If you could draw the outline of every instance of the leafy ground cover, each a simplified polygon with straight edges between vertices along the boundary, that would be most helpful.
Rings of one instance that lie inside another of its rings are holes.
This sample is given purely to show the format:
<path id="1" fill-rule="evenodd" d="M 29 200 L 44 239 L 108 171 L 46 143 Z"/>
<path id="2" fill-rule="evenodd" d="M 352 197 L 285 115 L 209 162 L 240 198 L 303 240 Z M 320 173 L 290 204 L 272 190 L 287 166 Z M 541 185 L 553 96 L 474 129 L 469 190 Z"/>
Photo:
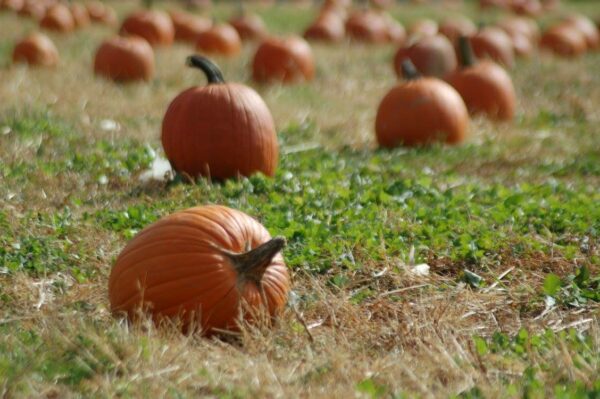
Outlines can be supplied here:
<path id="1" fill-rule="evenodd" d="M 496 126 L 482 119 L 474 119 L 468 144 L 454 148 L 375 150 L 372 129 L 377 102 L 394 81 L 391 65 L 392 48 L 342 44 L 336 47 L 315 46 L 319 77 L 314 84 L 288 87 L 256 87 L 270 106 L 278 126 L 282 157 L 275 179 L 259 176 L 223 183 L 143 180 L 143 174 L 162 153 L 159 140 L 160 122 L 169 99 L 184 88 L 203 80 L 182 64 L 190 49 L 180 45 L 157 52 L 158 77 L 149 84 L 115 86 L 90 75 L 94 45 L 111 31 L 95 27 L 67 37 L 54 36 L 64 61 L 56 71 L 34 70 L 9 66 L 11 41 L 33 26 L 0 14 L 2 72 L 0 120 L 0 391 L 5 396 L 244 397 L 540 397 L 591 398 L 600 396 L 600 304 L 600 139 L 598 105 L 600 101 L 599 54 L 590 54 L 579 60 L 559 60 L 547 55 L 520 62 L 512 74 L 520 97 L 517 121 Z M 108 310 L 107 279 L 113 261 L 128 239 L 147 224 L 175 210 L 210 203 L 229 205 L 257 217 L 272 233 L 284 235 L 290 243 L 283 253 L 294 277 L 294 292 L 287 310 L 275 328 L 248 327 L 234 343 L 179 335 L 174 328 L 155 329 L 150 323 L 131 326 L 112 318 Z M 300 5 L 257 9 L 274 31 L 299 31 L 312 12 Z M 218 60 L 231 80 L 247 81 L 251 45 L 238 60 Z M 423 15 L 441 16 L 445 12 L 406 6 L 393 11 L 403 23 Z M 576 2 L 569 7 L 594 12 L 593 2 Z M 121 15 L 134 7 L 133 3 L 119 4 Z M 468 3 L 463 10 L 478 19 L 475 9 Z M 232 9 L 221 5 L 216 14 L 226 16 Z M 418 273 L 418 264 L 428 264 L 429 274 Z"/>

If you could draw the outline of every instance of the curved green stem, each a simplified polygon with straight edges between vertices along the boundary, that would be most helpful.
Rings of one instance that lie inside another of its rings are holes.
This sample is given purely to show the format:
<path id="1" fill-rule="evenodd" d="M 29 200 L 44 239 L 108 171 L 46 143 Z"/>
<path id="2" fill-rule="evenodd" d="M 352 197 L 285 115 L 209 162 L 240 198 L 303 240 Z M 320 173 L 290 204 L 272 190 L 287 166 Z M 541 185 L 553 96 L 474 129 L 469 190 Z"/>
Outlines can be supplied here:
<path id="1" fill-rule="evenodd" d="M 218 84 L 225 83 L 224 78 L 218 66 L 211 61 L 207 58 L 202 56 L 197 55 L 193 55 L 186 58 L 186 63 L 188 66 L 200 69 L 205 73 L 207 80 L 209 84 Z"/>
<path id="2" fill-rule="evenodd" d="M 476 64 L 477 60 L 472 47 L 470 43 L 469 38 L 465 36 L 459 36 L 459 50 L 461 61 L 461 65 L 464 67 L 470 67 Z"/>
<path id="3" fill-rule="evenodd" d="M 402 62 L 401 66 L 402 72 L 402 74 L 406 80 L 412 80 L 417 79 L 421 77 L 421 75 L 413 63 L 409 58 L 405 58 Z"/>
<path id="4" fill-rule="evenodd" d="M 263 275 L 275 256 L 281 251 L 286 244 L 286 240 L 284 237 L 278 236 L 255 248 L 245 253 L 239 254 L 235 254 L 228 252 L 223 252 L 232 262 L 235 268 L 241 276 L 241 277 L 260 283 Z"/>

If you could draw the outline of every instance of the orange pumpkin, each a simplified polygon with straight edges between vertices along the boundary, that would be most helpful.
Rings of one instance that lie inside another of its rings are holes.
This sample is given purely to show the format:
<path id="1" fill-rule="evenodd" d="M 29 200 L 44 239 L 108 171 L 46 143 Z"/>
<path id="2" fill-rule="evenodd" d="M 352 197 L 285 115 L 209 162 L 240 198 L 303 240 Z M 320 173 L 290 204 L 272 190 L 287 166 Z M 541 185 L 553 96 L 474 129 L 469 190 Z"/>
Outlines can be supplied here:
<path id="1" fill-rule="evenodd" d="M 74 3 L 69 6 L 69 8 L 73 18 L 74 22 L 76 28 L 82 28 L 88 26 L 91 22 L 89 14 L 86 7 L 81 4 Z"/>
<path id="2" fill-rule="evenodd" d="M 124 82 L 126 81 L 145 80 L 150 80 L 154 73 L 154 53 L 152 48 L 146 40 L 140 37 L 134 36 L 127 37 L 117 36 L 102 43 L 96 52 L 94 64 L 94 70 L 96 74 L 112 80 Z"/>
<path id="3" fill-rule="evenodd" d="M 26 0 L 23 5 L 18 11 L 18 15 L 25 17 L 30 17 L 36 20 L 41 20 L 44 16 L 47 10 L 47 6 L 44 3 L 33 0 Z"/>
<path id="4" fill-rule="evenodd" d="M 100 1 L 93 1 L 86 4 L 86 8 L 90 17 L 91 21 L 102 24 L 111 25 L 115 25 L 117 22 L 117 18 L 115 10 L 107 5 Z"/>
<path id="5" fill-rule="evenodd" d="M 250 40 L 257 40 L 267 36 L 267 29 L 262 19 L 257 14 L 249 14 L 244 12 L 239 15 L 231 19 L 229 23 L 237 32 L 240 37 L 243 41 Z"/>
<path id="6" fill-rule="evenodd" d="M 32 33 L 18 42 L 14 48 L 12 55 L 13 63 L 26 63 L 30 65 L 41 66 L 53 66 L 57 64 L 59 60 L 59 54 L 53 42 L 46 36 L 40 33 Z"/>
<path id="7" fill-rule="evenodd" d="M 387 26 L 387 37 L 388 41 L 393 43 L 400 44 L 405 43 L 407 36 L 406 28 L 405 30 L 404 26 L 394 19 L 391 15 L 387 14 L 382 14 L 382 17 Z"/>
<path id="8" fill-rule="evenodd" d="M 456 44 L 461 36 L 470 36 L 476 33 L 477 29 L 476 25 L 472 21 L 466 17 L 462 16 L 456 16 L 444 19 L 439 25 L 439 33 L 445 36 L 450 40 L 452 44 Z"/>
<path id="9" fill-rule="evenodd" d="M 600 47 L 600 32 L 592 20 L 582 15 L 569 15 L 565 20 L 565 24 L 570 24 L 576 29 L 580 31 L 584 36 L 586 40 L 587 49 L 595 49 Z"/>
<path id="10" fill-rule="evenodd" d="M 404 59 L 402 75 L 409 81 L 400 83 L 390 90 L 379 105 L 376 118 L 375 130 L 378 143 L 383 147 L 395 147 L 400 145 L 411 146 L 425 145 L 438 141 L 454 144 L 462 142 L 467 136 L 469 121 L 467 109 L 460 95 L 448 84 L 436 78 L 420 77 L 414 66 L 409 59 Z"/>
<path id="11" fill-rule="evenodd" d="M 204 57 L 194 56 L 188 58 L 189 65 L 202 70 L 207 75 L 208 85 L 201 87 L 193 87 L 179 94 L 170 104 L 164 117 L 162 127 L 162 142 L 165 153 L 174 169 L 194 177 L 201 175 L 219 179 L 233 178 L 240 175 L 249 176 L 257 172 L 270 176 L 274 175 L 278 159 L 278 148 L 276 131 L 271 113 L 262 99 L 255 91 L 245 85 L 225 83 L 222 75 L 217 66 Z"/>
<path id="12" fill-rule="evenodd" d="M 203 32 L 207 30 L 212 26 L 212 22 L 210 19 L 186 13 L 173 11 L 169 13 L 175 30 L 175 40 L 195 43 L 199 35 Z"/>
<path id="13" fill-rule="evenodd" d="M 402 78 L 402 64 L 405 59 L 410 59 L 418 71 L 425 76 L 432 76 L 442 78 L 457 68 L 457 60 L 454 48 L 450 41 L 445 36 L 439 35 L 433 36 L 426 36 L 419 39 L 409 46 L 400 48 L 396 53 L 394 60 L 394 67 L 397 75 Z"/>
<path id="14" fill-rule="evenodd" d="M 44 16 L 40 22 L 40 26 L 46 29 L 55 31 L 60 32 L 70 32 L 74 30 L 75 26 L 75 21 L 72 14 L 68 7 L 64 5 L 59 3 L 50 7 L 46 12 Z"/>
<path id="15" fill-rule="evenodd" d="M 481 59 L 488 58 L 507 67 L 512 67 L 514 64 L 514 54 L 513 43 L 509 36 L 501 29 L 496 27 L 485 27 L 470 38 L 470 43 L 476 56 Z"/>
<path id="16" fill-rule="evenodd" d="M 315 74 L 315 70 L 314 59 L 310 45 L 303 39 L 299 37 L 290 37 L 282 39 L 272 38 L 266 40 L 261 43 L 256 52 L 252 63 L 253 79 L 259 82 L 264 82 L 277 81 L 287 83 L 312 80 Z"/>
<path id="17" fill-rule="evenodd" d="M 6 10 L 13 11 L 17 12 L 22 9 L 25 3 L 25 0 L 1 0 L 0 3 L 0 10 Z"/>
<path id="18" fill-rule="evenodd" d="M 510 4 L 510 9 L 515 13 L 519 15 L 524 15 L 534 17 L 540 15 L 543 11 L 542 5 L 539 0 L 513 0 Z"/>
<path id="19" fill-rule="evenodd" d="M 432 36 L 437 35 L 439 28 L 438 24 L 434 20 L 428 19 L 421 19 L 411 24 L 408 30 L 409 36 L 417 36 L 421 37 Z"/>
<path id="20" fill-rule="evenodd" d="M 503 19 L 496 24 L 500 28 L 505 31 L 508 35 L 512 37 L 516 35 L 523 35 L 532 41 L 538 41 L 540 36 L 540 31 L 536 21 L 530 18 L 518 16 L 512 16 Z"/>
<path id="21" fill-rule="evenodd" d="M 516 105 L 516 96 L 513 84 L 511 79 L 504 69 L 495 63 L 487 60 L 481 62 L 477 62 L 467 37 L 461 37 L 459 42 L 462 67 L 450 75 L 447 80 L 460 94 L 470 112 L 476 114 L 480 113 L 497 120 L 511 120 L 514 116 Z"/>
<path id="22" fill-rule="evenodd" d="M 378 14 L 369 10 L 360 10 L 352 13 L 345 22 L 345 27 L 347 35 L 353 40 L 371 43 L 383 43 L 389 41 L 388 23 Z"/>
<path id="23" fill-rule="evenodd" d="M 328 42 L 337 42 L 343 39 L 345 32 L 344 23 L 341 17 L 336 13 L 330 12 L 320 14 L 316 21 L 309 26 L 304 33 L 304 37 L 307 39 L 312 40 Z"/>
<path id="24" fill-rule="evenodd" d="M 263 225 L 243 212 L 222 206 L 209 205 L 176 212 L 161 219 L 145 228 L 132 239 L 119 255 L 109 277 L 108 293 L 112 312 L 116 314 L 127 314 L 130 320 L 136 320 L 141 313 L 148 313 L 157 324 L 165 320 L 179 321 L 184 332 L 199 331 L 206 336 L 225 331 L 238 331 L 240 322 L 254 322 L 261 312 L 273 318 L 280 314 L 286 303 L 290 288 L 290 279 L 281 251 L 285 245 L 285 239 L 281 237 L 272 238 Z"/>
<path id="25" fill-rule="evenodd" d="M 175 35 L 175 30 L 173 24 L 169 15 L 161 11 L 151 10 L 139 10 L 128 16 L 120 27 L 120 35 L 135 35 L 144 38 L 152 46 L 167 46 L 173 43 Z"/>
<path id="26" fill-rule="evenodd" d="M 579 29 L 574 28 L 572 24 L 561 24 L 552 27 L 545 31 L 540 41 L 540 47 L 549 50 L 558 55 L 565 57 L 575 57 L 585 53 L 587 46 L 587 42 L 583 33 Z"/>
<path id="27" fill-rule="evenodd" d="M 218 25 L 214 25 L 208 30 L 203 32 L 197 37 L 196 44 L 196 48 L 204 53 L 227 56 L 234 56 L 240 53 L 242 46 L 241 38 L 235 29 L 230 24 L 220 24 Z"/>

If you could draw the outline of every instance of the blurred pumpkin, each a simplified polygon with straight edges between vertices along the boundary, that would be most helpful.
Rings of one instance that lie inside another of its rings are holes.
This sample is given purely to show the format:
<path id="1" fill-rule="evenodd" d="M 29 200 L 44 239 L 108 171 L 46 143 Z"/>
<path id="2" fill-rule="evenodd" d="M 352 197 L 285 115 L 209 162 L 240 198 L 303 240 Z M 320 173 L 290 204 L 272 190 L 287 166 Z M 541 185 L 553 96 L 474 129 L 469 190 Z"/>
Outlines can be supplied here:
<path id="1" fill-rule="evenodd" d="M 19 41 L 15 46 L 13 50 L 12 57 L 13 63 L 26 63 L 35 66 L 55 66 L 59 60 L 59 53 L 51 39 L 45 35 L 40 33 L 32 33 Z"/>
<path id="2" fill-rule="evenodd" d="M 272 318 L 280 314 L 286 303 L 290 288 L 290 278 L 280 250 L 285 246 L 285 239 L 281 237 L 272 238 L 263 225 L 243 212 L 222 206 L 210 205 L 186 209 L 164 217 L 139 232 L 126 246 L 119 255 L 109 276 L 108 293 L 112 312 L 116 314 L 125 313 L 130 320 L 136 320 L 140 314 L 148 313 L 157 324 L 167 320 L 180 322 L 181 329 L 187 333 L 199 330 L 204 336 L 226 331 L 238 331 L 240 322 L 255 322 L 262 313 Z"/>
<path id="3" fill-rule="evenodd" d="M 99 75 L 112 80 L 122 82 L 140 80 L 150 80 L 154 73 L 154 53 L 152 48 L 146 40 L 140 37 L 136 36 L 125 37 L 121 36 L 117 36 L 103 42 L 98 49 L 95 56 L 94 67 L 94 72 Z"/>
<path id="4" fill-rule="evenodd" d="M 217 55 L 232 56 L 239 54 L 242 48 L 242 43 L 238 33 L 230 24 L 218 24 L 203 32 L 196 38 L 196 48 L 204 53 Z"/>
<path id="5" fill-rule="evenodd" d="M 540 47 L 549 50 L 558 55 L 565 57 L 575 57 L 585 53 L 587 46 L 587 42 L 585 36 L 581 31 L 577 29 L 571 24 L 560 24 L 549 28 L 548 30 L 544 32 L 540 41 Z"/>
<path id="6" fill-rule="evenodd" d="M 169 15 L 161 11 L 145 9 L 134 12 L 127 17 L 122 24 L 120 30 L 120 35 L 135 35 L 144 38 L 152 46 L 167 46 L 173 43 L 175 35 L 175 30 L 173 24 Z"/>
<path id="7" fill-rule="evenodd" d="M 212 24 L 211 19 L 182 12 L 173 11 L 169 13 L 174 27 L 175 35 L 175 40 L 195 43 L 199 35 L 211 28 Z"/>
<path id="8" fill-rule="evenodd" d="M 52 6 L 47 10 L 44 16 L 40 21 L 40 26 L 46 29 L 59 32 L 72 32 L 75 28 L 75 21 L 71 12 L 67 6 L 59 3 Z"/>
<path id="9" fill-rule="evenodd" d="M 439 35 L 433 36 L 426 36 L 416 40 L 413 44 L 398 49 L 394 58 L 394 65 L 397 76 L 402 77 L 403 63 L 405 59 L 410 59 L 413 64 L 421 75 L 442 78 L 457 68 L 457 60 L 454 48 L 450 41 L 445 36 Z"/>
<path id="10" fill-rule="evenodd" d="M 25 3 L 25 0 L 0 0 L 0 9 L 3 10 L 7 10 L 16 12 L 20 11 L 23 7 Z"/>
<path id="11" fill-rule="evenodd" d="M 271 113 L 262 99 L 255 91 L 245 85 L 225 82 L 221 73 L 217 66 L 203 56 L 193 56 L 188 58 L 188 65 L 201 69 L 206 75 L 209 85 L 189 88 L 177 96 L 168 107 L 162 123 L 162 142 L 165 153 L 174 169 L 194 178 L 201 175 L 219 179 L 235 178 L 240 175 L 247 176 L 260 172 L 270 176 L 274 175 L 278 159 L 278 148 L 276 131 Z"/>
<path id="12" fill-rule="evenodd" d="M 456 144 L 461 142 L 466 138 L 469 124 L 469 116 L 465 105 L 459 94 L 448 84 L 436 78 L 421 77 L 410 60 L 404 59 L 402 74 L 408 81 L 400 83 L 390 90 L 379 105 L 376 118 L 375 130 L 378 143 L 381 147 L 411 146 L 426 145 L 435 142 L 444 142 L 450 144 Z"/>
<path id="13" fill-rule="evenodd" d="M 115 25 L 117 22 L 117 18 L 115 10 L 109 6 L 100 1 L 91 1 L 85 5 L 91 20 L 96 23 L 99 23 L 109 25 Z"/>
<path id="14" fill-rule="evenodd" d="M 69 9 L 72 15 L 74 22 L 76 28 L 82 28 L 88 26 L 91 22 L 90 16 L 85 6 L 81 4 L 77 3 L 73 3 L 69 5 Z"/>
<path id="15" fill-rule="evenodd" d="M 570 15 L 564 19 L 566 24 L 570 24 L 576 29 L 580 31 L 584 36 L 586 40 L 586 45 L 588 50 L 597 49 L 600 45 L 600 32 L 592 20 L 582 15 Z"/>
<path id="16" fill-rule="evenodd" d="M 407 38 L 407 34 L 406 30 L 403 25 L 398 22 L 389 14 L 385 13 L 386 14 L 382 14 L 382 17 L 387 26 L 387 37 L 388 41 L 397 44 L 401 44 L 405 42 Z"/>
<path id="17" fill-rule="evenodd" d="M 510 16 L 499 21 L 496 25 L 498 27 L 505 31 L 509 36 L 518 35 L 524 35 L 532 41 L 538 41 L 540 36 L 540 31 L 538 26 L 535 20 L 527 17 L 517 16 Z"/>
<path id="18" fill-rule="evenodd" d="M 267 36 L 267 29 L 262 19 L 257 15 L 243 12 L 229 20 L 229 23 L 237 32 L 240 37 L 243 41 L 250 40 L 257 40 Z"/>
<path id="19" fill-rule="evenodd" d="M 313 80 L 315 73 L 314 59 L 310 45 L 303 39 L 299 37 L 288 37 L 283 39 L 273 38 L 267 39 L 260 44 L 255 54 L 252 65 L 253 79 L 259 82 L 267 82 L 276 81 L 286 83 Z"/>
<path id="20" fill-rule="evenodd" d="M 504 66 L 509 68 L 514 66 L 514 54 L 513 43 L 509 36 L 500 28 L 488 26 L 480 30 L 474 35 L 470 37 L 470 43 L 476 56 L 481 59 L 488 58 Z"/>
<path id="21" fill-rule="evenodd" d="M 311 40 L 329 42 L 338 42 L 342 40 L 345 33 L 344 22 L 338 14 L 330 12 L 320 14 L 314 22 L 305 30 L 304 35 L 305 38 Z"/>
<path id="22" fill-rule="evenodd" d="M 512 0 L 509 6 L 511 10 L 515 13 L 519 15 L 523 15 L 533 17 L 539 16 L 544 10 L 539 0 Z"/>
<path id="23" fill-rule="evenodd" d="M 409 26 L 408 31 L 409 36 L 417 36 L 422 37 L 433 36 L 437 34 L 439 28 L 438 23 L 431 19 L 426 18 L 415 21 L 412 25 Z"/>
<path id="24" fill-rule="evenodd" d="M 48 7 L 47 7 L 45 3 L 34 0 L 26 0 L 18 11 L 18 15 L 24 17 L 30 17 L 34 19 L 39 21 L 44 17 Z"/>
<path id="25" fill-rule="evenodd" d="M 453 45 L 457 43 L 459 38 L 462 36 L 471 36 L 477 32 L 477 27 L 471 20 L 464 16 L 454 16 L 449 18 L 444 19 L 439 25 L 439 33 L 445 36 L 450 40 Z"/>
<path id="26" fill-rule="evenodd" d="M 369 10 L 359 10 L 352 13 L 345 22 L 345 27 L 347 35 L 352 39 L 358 41 L 372 43 L 383 43 L 389 41 L 388 23 L 378 14 Z"/>
<path id="27" fill-rule="evenodd" d="M 447 82 L 454 87 L 461 96 L 470 112 L 476 114 L 480 113 L 496 120 L 511 120 L 514 116 L 516 105 L 516 96 L 512 80 L 506 71 L 496 63 L 488 60 L 477 62 L 469 41 L 466 37 L 460 37 L 459 42 L 462 67 L 447 77 Z"/>

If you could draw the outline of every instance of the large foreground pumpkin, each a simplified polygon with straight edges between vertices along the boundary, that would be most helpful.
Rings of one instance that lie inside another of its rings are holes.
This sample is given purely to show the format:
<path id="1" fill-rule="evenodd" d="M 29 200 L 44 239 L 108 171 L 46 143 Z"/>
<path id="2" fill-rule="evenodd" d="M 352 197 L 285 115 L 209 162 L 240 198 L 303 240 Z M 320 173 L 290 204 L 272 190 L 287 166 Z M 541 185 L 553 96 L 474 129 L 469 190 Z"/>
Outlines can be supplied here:
<path id="1" fill-rule="evenodd" d="M 257 313 L 262 312 L 272 317 L 277 315 L 285 305 L 290 287 L 290 280 L 281 252 L 286 240 L 280 237 L 272 238 L 267 231 L 259 222 L 242 212 L 222 206 L 193 207 L 170 215 L 147 227 L 131 240 L 118 257 L 109 277 L 109 296 L 112 312 L 125 313 L 133 320 L 142 312 L 150 314 L 156 323 L 168 319 L 181 321 L 184 331 L 190 331 L 190 327 L 198 328 L 207 335 L 223 330 L 237 330 L 239 321 L 243 320 L 250 321 L 255 320 Z"/>
<path id="2" fill-rule="evenodd" d="M 467 109 L 460 95 L 448 84 L 436 78 L 425 78 L 420 76 L 409 59 L 404 59 L 402 75 L 409 81 L 398 84 L 389 91 L 380 104 L 377 112 L 375 129 L 378 142 L 382 147 L 411 146 L 424 145 L 439 141 L 451 144 L 457 144 L 466 138 L 469 121 Z"/>
<path id="3" fill-rule="evenodd" d="M 278 148 L 276 132 L 272 116 L 262 98 L 253 90 L 245 85 L 233 83 L 225 83 L 222 74 L 214 64 L 204 57 L 194 56 L 188 58 L 188 64 L 204 71 L 208 80 L 208 85 L 193 87 L 181 93 L 172 101 L 167 110 L 162 125 L 162 143 L 166 154 L 174 169 L 194 177 L 201 175 L 219 179 L 236 177 L 240 175 L 249 176 L 259 171 L 271 177 L 275 172 L 278 159 Z"/>

